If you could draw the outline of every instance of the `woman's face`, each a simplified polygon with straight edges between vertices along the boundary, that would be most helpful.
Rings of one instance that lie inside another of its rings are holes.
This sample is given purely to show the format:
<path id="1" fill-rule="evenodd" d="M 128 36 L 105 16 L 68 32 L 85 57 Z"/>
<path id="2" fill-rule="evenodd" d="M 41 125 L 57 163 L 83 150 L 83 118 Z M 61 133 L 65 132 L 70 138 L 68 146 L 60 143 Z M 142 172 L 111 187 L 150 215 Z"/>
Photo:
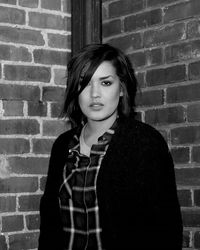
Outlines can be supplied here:
<path id="1" fill-rule="evenodd" d="M 117 116 L 117 110 L 119 102 L 119 98 L 123 95 L 119 78 L 116 73 L 116 70 L 112 63 L 108 61 L 103 61 L 99 66 L 94 73 L 90 81 L 80 94 L 78 99 L 81 110 L 88 120 L 95 121 L 101 121 L 106 120 L 112 117 Z"/>

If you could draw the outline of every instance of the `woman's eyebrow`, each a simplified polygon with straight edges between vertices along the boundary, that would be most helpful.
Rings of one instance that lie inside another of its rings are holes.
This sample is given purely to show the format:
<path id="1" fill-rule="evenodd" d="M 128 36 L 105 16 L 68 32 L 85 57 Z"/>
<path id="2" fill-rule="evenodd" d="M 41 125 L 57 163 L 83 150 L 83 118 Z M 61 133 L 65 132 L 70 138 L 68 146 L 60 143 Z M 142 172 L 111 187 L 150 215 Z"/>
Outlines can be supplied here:
<path id="1" fill-rule="evenodd" d="M 114 78 L 113 77 L 112 75 L 108 75 L 106 76 L 101 77 L 98 79 L 102 80 L 106 79 L 110 77 Z"/>

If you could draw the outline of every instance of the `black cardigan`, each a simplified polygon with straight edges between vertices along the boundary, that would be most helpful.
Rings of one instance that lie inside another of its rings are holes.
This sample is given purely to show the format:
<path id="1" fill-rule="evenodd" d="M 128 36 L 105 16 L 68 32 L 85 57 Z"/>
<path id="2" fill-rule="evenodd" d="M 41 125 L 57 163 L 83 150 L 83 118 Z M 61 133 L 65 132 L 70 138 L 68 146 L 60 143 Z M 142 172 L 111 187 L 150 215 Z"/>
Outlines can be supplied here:
<path id="1" fill-rule="evenodd" d="M 158 250 L 182 250 L 182 223 L 180 207 L 178 202 L 173 162 L 166 143 L 160 133 L 150 126 L 141 122 L 137 121 L 133 118 L 127 118 L 125 119 L 120 119 L 118 128 L 113 136 L 106 154 L 102 162 L 97 181 L 97 196 L 99 205 L 100 221 L 102 228 L 102 238 L 103 244 L 106 250 L 113 250 L 117 249 L 124 250 L 146 250 L 151 249 Z M 62 181 L 62 173 L 68 152 L 68 143 L 71 137 L 75 133 L 73 129 L 59 136 L 55 142 L 52 149 L 48 174 L 45 191 L 41 201 L 40 209 L 41 221 L 39 243 L 39 250 L 64 250 L 63 244 L 64 240 L 62 230 L 62 224 L 60 216 L 58 197 L 58 190 Z"/>

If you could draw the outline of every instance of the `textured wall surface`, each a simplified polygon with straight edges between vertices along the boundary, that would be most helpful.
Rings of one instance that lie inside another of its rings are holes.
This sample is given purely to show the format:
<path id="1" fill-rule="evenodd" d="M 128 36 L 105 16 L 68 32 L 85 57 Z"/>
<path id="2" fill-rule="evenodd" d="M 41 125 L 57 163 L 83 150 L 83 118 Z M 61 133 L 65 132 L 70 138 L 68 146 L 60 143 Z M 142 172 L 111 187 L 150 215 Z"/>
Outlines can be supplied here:
<path id="1" fill-rule="evenodd" d="M 176 177 L 178 189 L 178 193 L 182 211 L 184 226 L 184 232 L 183 249 L 200 249 L 200 0 L 103 0 L 103 41 L 110 43 L 120 48 L 129 55 L 136 71 L 138 80 L 140 84 L 140 92 L 137 97 L 138 109 L 138 116 L 144 121 L 159 129 L 167 141 L 171 150 L 175 164 Z"/>
<path id="2" fill-rule="evenodd" d="M 48 161 L 52 143 L 57 135 L 67 128 L 62 120 L 57 120 L 61 106 L 61 101 L 64 93 L 67 58 L 69 58 L 71 45 L 70 42 L 71 37 L 70 16 L 70 1 L 66 0 L 0 0 L 0 215 L 0 250 L 7 250 L 37 249 L 37 242 L 39 230 L 39 202 L 44 188 L 45 178 L 48 166 Z"/>

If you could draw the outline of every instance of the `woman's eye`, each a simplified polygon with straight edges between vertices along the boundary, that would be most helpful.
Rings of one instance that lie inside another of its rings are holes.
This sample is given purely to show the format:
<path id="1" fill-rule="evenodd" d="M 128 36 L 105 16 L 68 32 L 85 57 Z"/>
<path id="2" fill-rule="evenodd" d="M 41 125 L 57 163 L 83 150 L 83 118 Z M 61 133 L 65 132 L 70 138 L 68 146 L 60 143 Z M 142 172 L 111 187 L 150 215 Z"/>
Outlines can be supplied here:
<path id="1" fill-rule="evenodd" d="M 102 84 L 104 86 L 110 86 L 112 83 L 113 82 L 107 81 L 103 81 Z"/>

